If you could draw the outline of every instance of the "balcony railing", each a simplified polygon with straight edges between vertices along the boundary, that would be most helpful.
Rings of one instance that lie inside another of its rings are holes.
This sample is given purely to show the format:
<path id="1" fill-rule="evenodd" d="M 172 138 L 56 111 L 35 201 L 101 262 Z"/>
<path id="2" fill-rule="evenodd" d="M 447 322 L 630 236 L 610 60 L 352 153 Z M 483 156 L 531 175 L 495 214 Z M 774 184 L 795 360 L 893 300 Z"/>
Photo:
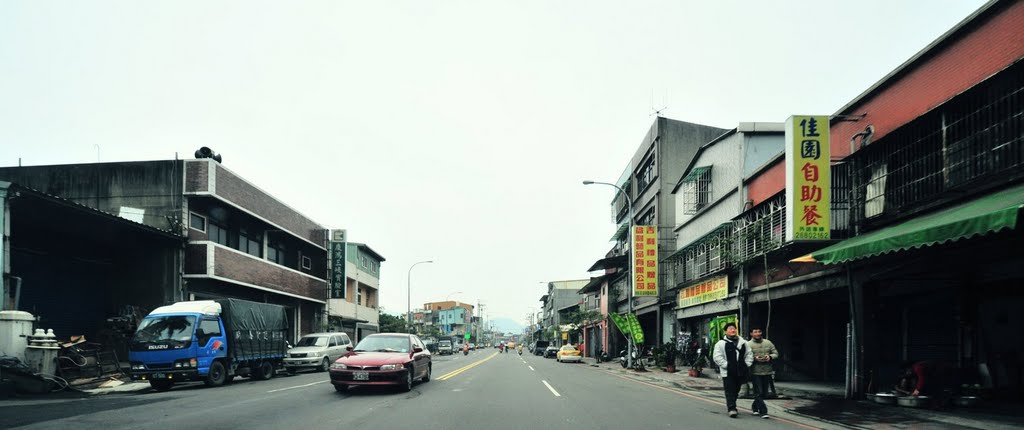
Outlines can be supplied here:
<path id="1" fill-rule="evenodd" d="M 940 205 L 988 187 L 996 187 L 1024 178 L 1024 79 L 1024 66 L 1018 64 L 887 135 L 853 154 L 849 159 L 857 166 L 856 177 L 858 198 L 854 209 L 860 224 L 869 228 Z"/>

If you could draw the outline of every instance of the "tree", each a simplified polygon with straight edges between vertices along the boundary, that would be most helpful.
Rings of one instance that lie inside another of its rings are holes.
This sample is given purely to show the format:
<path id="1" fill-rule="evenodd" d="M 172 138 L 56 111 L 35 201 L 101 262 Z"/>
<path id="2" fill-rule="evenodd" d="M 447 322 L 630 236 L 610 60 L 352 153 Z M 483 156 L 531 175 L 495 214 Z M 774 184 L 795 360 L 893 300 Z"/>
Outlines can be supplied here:
<path id="1" fill-rule="evenodd" d="M 406 322 L 404 318 L 397 316 L 385 313 L 382 307 L 379 311 L 379 322 L 380 332 L 385 333 L 402 333 L 406 332 Z"/>

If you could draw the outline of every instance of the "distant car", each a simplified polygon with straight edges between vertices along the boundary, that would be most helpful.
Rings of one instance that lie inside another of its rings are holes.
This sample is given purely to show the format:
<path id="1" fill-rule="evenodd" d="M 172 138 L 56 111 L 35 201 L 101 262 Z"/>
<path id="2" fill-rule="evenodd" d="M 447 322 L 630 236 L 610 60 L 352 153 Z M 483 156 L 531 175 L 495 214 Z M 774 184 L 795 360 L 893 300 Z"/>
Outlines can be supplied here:
<path id="1" fill-rule="evenodd" d="M 544 349 L 544 358 L 555 358 L 559 350 L 560 349 L 556 346 L 551 345 L 553 346 L 549 346 Z"/>
<path id="2" fill-rule="evenodd" d="M 354 350 L 346 354 L 334 362 L 330 368 L 330 381 L 337 391 L 344 392 L 351 386 L 364 385 L 378 386 L 383 385 L 397 386 L 403 391 L 410 391 L 415 380 L 430 381 L 432 369 L 431 354 L 416 335 L 397 333 L 381 333 L 368 336 L 358 343 Z"/>
<path id="3" fill-rule="evenodd" d="M 571 345 L 563 345 L 556 353 L 556 361 L 561 362 L 580 362 L 582 358 L 580 351 Z"/>
<path id="4" fill-rule="evenodd" d="M 347 348 L 351 347 L 352 343 L 347 334 L 338 332 L 339 333 L 318 333 L 308 334 L 300 338 L 296 345 L 288 350 L 283 362 L 286 371 L 291 374 L 303 369 L 316 369 L 320 371 L 327 371 L 331 363 L 348 352 Z"/>
<path id="5" fill-rule="evenodd" d="M 451 340 L 441 340 L 438 344 L 438 355 L 449 355 L 453 354 L 453 348 Z"/>
<path id="6" fill-rule="evenodd" d="M 476 345 L 475 343 L 471 343 L 469 344 L 470 350 L 474 350 L 476 349 Z"/>

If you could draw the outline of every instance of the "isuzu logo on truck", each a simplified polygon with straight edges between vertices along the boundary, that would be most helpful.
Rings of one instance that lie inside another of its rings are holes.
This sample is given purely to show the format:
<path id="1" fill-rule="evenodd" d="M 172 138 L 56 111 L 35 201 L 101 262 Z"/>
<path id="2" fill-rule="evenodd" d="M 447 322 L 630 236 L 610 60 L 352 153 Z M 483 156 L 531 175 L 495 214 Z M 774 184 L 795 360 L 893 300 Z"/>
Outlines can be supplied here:
<path id="1" fill-rule="evenodd" d="M 168 347 L 168 345 L 152 345 L 148 346 L 148 349 L 152 350 L 159 349 L 167 349 Z"/>

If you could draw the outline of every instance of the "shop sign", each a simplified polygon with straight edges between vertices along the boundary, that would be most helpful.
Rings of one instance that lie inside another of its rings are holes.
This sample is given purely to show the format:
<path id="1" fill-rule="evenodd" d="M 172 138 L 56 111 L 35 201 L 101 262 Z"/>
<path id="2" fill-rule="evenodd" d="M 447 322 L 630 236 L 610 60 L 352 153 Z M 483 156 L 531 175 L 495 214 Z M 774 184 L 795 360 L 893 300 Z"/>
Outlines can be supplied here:
<path id="1" fill-rule="evenodd" d="M 657 228 L 653 226 L 635 226 L 632 233 L 633 255 L 632 271 L 634 278 L 634 296 L 658 296 L 658 257 Z"/>
<path id="2" fill-rule="evenodd" d="M 728 276 L 722 276 L 703 281 L 695 285 L 683 288 L 679 293 L 678 300 L 678 308 L 683 308 L 693 306 L 726 298 L 728 295 Z"/>
<path id="3" fill-rule="evenodd" d="M 344 299 L 346 294 L 346 289 L 347 285 L 346 278 L 346 242 L 332 241 L 329 243 L 330 249 L 331 275 L 331 283 L 330 298 L 335 299 Z"/>
<path id="4" fill-rule="evenodd" d="M 830 206 L 831 198 L 830 159 L 830 126 L 828 116 L 792 116 L 785 122 L 786 159 L 786 240 L 830 240 Z"/>

